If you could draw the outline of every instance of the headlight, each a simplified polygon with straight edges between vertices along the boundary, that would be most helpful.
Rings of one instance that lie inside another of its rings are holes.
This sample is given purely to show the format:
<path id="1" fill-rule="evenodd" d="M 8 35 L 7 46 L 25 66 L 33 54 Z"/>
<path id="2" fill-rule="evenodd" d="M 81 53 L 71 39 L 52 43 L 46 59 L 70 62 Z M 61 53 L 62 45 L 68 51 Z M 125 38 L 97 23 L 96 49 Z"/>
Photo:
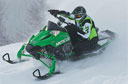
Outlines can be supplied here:
<path id="1" fill-rule="evenodd" d="M 51 30 L 53 31 L 49 32 L 55 36 L 57 36 L 60 32 L 61 31 Z"/>

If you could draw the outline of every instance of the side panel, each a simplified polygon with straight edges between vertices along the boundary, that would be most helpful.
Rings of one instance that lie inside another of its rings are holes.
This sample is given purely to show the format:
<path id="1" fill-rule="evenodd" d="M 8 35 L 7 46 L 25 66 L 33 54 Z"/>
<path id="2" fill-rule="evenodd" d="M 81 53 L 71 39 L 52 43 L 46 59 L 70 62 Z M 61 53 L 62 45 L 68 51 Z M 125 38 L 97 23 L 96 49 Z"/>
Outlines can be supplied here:
<path id="1" fill-rule="evenodd" d="M 69 37 L 68 33 L 64 32 L 60 32 L 60 34 L 52 40 L 51 45 L 55 47 L 57 47 L 67 42 L 71 41 L 70 37 Z"/>
<path id="2" fill-rule="evenodd" d="M 54 35 L 49 32 L 51 31 L 40 31 L 42 32 L 38 32 L 40 33 L 38 34 L 34 37 L 32 37 L 34 38 L 30 40 L 29 43 L 30 44 L 34 46 L 38 46 L 43 47 L 49 45 L 54 46 L 52 47 L 57 47 L 65 43 L 66 42 L 70 41 L 70 38 L 67 32 L 64 32 L 60 31 L 60 33 L 56 36 L 54 36 Z"/>

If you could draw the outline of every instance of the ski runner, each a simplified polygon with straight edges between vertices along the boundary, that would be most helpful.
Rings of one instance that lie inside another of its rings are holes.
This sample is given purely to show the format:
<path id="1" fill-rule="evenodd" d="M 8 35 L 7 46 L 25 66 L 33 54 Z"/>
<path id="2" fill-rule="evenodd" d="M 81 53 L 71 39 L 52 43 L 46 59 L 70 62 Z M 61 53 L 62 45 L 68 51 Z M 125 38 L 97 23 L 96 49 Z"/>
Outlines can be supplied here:
<path id="1" fill-rule="evenodd" d="M 87 51 L 94 49 L 97 47 L 98 37 L 97 31 L 93 20 L 88 16 L 84 7 L 83 6 L 79 6 L 75 8 L 72 13 L 71 13 L 64 11 L 55 10 L 53 9 L 54 10 L 49 10 L 52 15 L 57 16 L 57 14 L 61 15 L 75 21 L 75 25 L 73 24 L 71 24 L 65 27 L 68 31 L 71 39 L 72 40 L 72 44 L 74 47 L 74 51 L 78 52 L 83 51 L 83 49 Z"/>

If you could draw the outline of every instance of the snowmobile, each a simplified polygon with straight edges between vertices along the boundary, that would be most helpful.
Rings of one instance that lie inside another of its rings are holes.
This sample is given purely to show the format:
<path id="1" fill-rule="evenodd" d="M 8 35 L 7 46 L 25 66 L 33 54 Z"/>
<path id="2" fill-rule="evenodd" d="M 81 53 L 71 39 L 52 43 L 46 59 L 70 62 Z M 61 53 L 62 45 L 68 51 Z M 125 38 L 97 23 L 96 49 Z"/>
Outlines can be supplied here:
<path id="1" fill-rule="evenodd" d="M 56 62 L 58 60 L 66 60 L 74 57 L 76 52 L 73 51 L 73 46 L 72 46 L 70 37 L 67 31 L 63 26 L 62 28 L 62 24 L 66 24 L 67 25 L 72 24 L 67 22 L 66 22 L 64 17 L 60 16 L 56 16 L 54 17 L 58 19 L 58 22 L 56 23 L 49 21 L 47 26 L 44 26 L 42 30 L 41 29 L 37 35 L 33 35 L 30 39 L 27 44 L 23 44 L 19 51 L 18 50 L 17 57 L 20 61 L 16 62 L 17 61 L 12 61 L 10 58 L 9 53 L 4 54 L 2 58 L 3 58 L 3 60 L 11 64 L 14 64 L 19 62 L 23 62 L 24 60 L 20 59 L 24 56 L 28 57 L 32 57 L 37 60 L 38 60 L 49 69 L 49 72 L 46 74 L 42 76 L 39 69 L 37 69 L 33 72 L 33 76 L 39 79 L 46 79 L 50 77 L 54 74 L 56 74 L 60 72 L 55 72 Z M 115 39 L 116 35 L 115 33 L 109 30 L 105 30 L 98 33 L 99 35 L 99 43 L 98 41 L 99 47 L 89 52 L 85 51 L 87 52 L 83 53 L 84 55 L 84 56 L 92 54 L 98 54 L 102 52 L 111 42 Z M 28 54 L 24 53 L 27 52 L 28 52 Z"/>

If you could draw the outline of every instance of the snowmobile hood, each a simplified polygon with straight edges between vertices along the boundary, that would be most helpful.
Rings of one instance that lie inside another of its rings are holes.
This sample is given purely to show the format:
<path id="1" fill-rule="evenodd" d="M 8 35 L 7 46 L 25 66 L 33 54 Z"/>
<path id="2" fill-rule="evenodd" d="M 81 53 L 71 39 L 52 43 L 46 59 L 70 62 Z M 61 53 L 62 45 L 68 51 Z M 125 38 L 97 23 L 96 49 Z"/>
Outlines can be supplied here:
<path id="1" fill-rule="evenodd" d="M 53 35 L 49 32 L 51 31 L 41 31 L 35 36 L 31 37 L 30 41 L 29 39 L 29 44 L 34 45 L 32 46 L 37 46 L 37 45 L 42 47 L 44 45 L 48 45 L 49 42 L 46 42 L 52 40 Z"/>

